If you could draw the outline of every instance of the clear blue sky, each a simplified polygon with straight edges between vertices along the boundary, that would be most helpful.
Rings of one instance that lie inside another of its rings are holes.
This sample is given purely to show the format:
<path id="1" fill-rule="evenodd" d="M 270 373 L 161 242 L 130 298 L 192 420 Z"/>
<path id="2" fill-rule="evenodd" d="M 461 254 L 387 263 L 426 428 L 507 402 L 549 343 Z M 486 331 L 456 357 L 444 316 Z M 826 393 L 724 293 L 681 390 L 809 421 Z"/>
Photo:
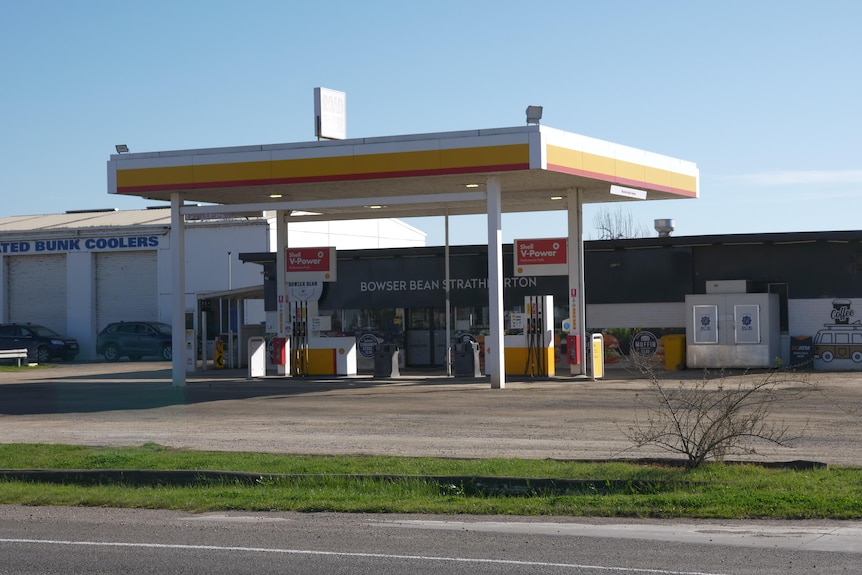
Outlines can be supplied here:
<path id="1" fill-rule="evenodd" d="M 701 174 L 701 199 L 624 204 L 635 221 L 651 230 L 655 218 L 675 218 L 676 235 L 854 229 L 862 227 L 862 6 L 858 0 L 613 0 L 509 1 L 437 0 L 430 2 L 328 0 L 324 2 L 184 0 L 133 2 L 75 0 L 0 0 L 0 217 L 108 207 L 136 210 L 154 202 L 107 195 L 105 163 L 118 142 L 136 152 L 289 142 L 313 140 L 313 87 L 323 86 L 347 92 L 348 138 L 523 125 L 526 105 L 543 105 L 544 125 L 696 162 Z M 566 235 L 565 217 L 561 213 L 504 217 L 504 239 Z M 459 217 L 449 223 L 452 244 L 485 243 L 484 218 Z M 443 219 L 407 220 L 428 233 L 428 245 L 442 244 Z M 593 238 L 594 204 L 585 212 L 585 235 Z"/>

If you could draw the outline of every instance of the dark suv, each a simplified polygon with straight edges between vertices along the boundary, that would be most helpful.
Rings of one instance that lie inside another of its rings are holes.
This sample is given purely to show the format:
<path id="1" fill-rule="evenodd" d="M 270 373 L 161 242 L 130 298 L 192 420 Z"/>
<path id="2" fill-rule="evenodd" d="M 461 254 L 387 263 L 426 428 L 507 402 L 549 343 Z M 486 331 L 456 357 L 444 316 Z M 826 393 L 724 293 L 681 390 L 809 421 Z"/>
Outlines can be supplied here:
<path id="1" fill-rule="evenodd" d="M 31 324 L 6 324 L 0 326 L 0 349 L 28 349 L 28 358 L 44 364 L 54 358 L 60 358 L 66 361 L 71 361 L 77 356 L 79 349 L 77 340 L 63 336 L 44 326 Z"/>
<path id="2" fill-rule="evenodd" d="M 146 356 L 157 356 L 161 359 L 168 361 L 172 360 L 172 336 L 171 325 L 160 322 L 116 322 L 106 326 L 97 336 L 97 353 L 103 355 L 106 361 L 113 362 L 126 355 L 131 361 L 137 361 Z"/>

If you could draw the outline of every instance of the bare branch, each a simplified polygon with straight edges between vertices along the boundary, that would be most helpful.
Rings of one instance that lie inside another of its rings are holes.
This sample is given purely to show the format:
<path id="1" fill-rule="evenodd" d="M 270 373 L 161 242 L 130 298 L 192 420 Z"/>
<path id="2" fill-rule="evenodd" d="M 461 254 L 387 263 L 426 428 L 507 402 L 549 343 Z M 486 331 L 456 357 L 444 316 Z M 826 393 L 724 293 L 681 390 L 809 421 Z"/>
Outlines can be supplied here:
<path id="1" fill-rule="evenodd" d="M 622 207 L 618 206 L 616 210 L 612 211 L 604 208 L 595 215 L 594 220 L 594 226 L 599 235 L 598 239 L 602 240 L 613 239 L 624 239 L 644 237 L 649 236 L 649 230 L 643 225 L 635 221 L 630 212 L 624 211 Z"/>
<path id="2" fill-rule="evenodd" d="M 735 385 L 729 385 L 724 372 L 714 379 L 707 370 L 701 379 L 696 381 L 680 381 L 677 387 L 670 386 L 657 377 L 651 365 L 633 356 L 632 360 L 638 369 L 649 378 L 651 387 L 651 402 L 639 398 L 633 425 L 624 433 L 636 449 L 651 445 L 686 457 L 688 466 L 693 468 L 708 460 L 721 460 L 731 454 L 756 455 L 755 444 L 761 441 L 789 448 L 800 436 L 792 436 L 787 424 L 770 421 L 774 408 L 779 402 L 798 400 L 815 390 L 807 376 L 788 372 L 768 372 L 759 377 L 744 377 Z"/>

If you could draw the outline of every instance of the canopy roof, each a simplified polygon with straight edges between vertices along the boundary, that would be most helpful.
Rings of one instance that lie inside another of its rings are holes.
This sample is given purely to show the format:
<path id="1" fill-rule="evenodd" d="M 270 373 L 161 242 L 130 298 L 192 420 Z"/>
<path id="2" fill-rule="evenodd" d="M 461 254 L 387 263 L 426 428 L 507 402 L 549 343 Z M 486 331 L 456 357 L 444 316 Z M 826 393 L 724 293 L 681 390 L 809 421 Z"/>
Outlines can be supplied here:
<path id="1" fill-rule="evenodd" d="M 629 200 L 631 196 L 609 194 L 612 185 L 643 191 L 647 200 L 698 197 L 698 169 L 694 163 L 538 125 L 521 127 L 329 141 L 111 155 L 108 165 L 108 192 L 168 201 L 178 191 L 185 202 L 229 205 L 232 210 L 290 210 L 292 215 L 310 219 L 329 220 L 392 217 L 405 217 L 486 213 L 485 185 L 489 176 L 499 177 L 503 212 L 549 211 L 568 208 L 567 192 L 580 188 L 583 203 Z M 208 210 L 205 206 L 184 209 L 184 213 Z"/>

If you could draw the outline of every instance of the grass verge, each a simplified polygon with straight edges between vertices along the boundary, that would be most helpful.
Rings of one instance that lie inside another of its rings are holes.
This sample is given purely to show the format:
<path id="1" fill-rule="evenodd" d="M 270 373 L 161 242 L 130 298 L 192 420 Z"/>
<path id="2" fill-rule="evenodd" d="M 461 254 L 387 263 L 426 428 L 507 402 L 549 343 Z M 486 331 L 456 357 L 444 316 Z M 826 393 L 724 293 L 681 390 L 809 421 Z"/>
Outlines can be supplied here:
<path id="1" fill-rule="evenodd" d="M 164 484 L 142 485 L 103 481 L 98 483 L 48 483 L 5 479 L 0 482 L 0 504 L 98 506 L 176 509 L 197 512 L 222 510 L 277 511 L 600 516 L 611 517 L 709 518 L 862 519 L 862 468 L 838 467 L 799 470 L 766 468 L 761 466 L 713 463 L 691 471 L 679 467 L 618 462 L 592 463 L 546 460 L 491 459 L 471 460 L 366 456 L 294 456 L 252 453 L 200 452 L 168 449 L 154 444 L 125 448 L 102 448 L 60 445 L 0 444 L 0 469 L 123 470 L 133 469 L 244 472 L 262 475 L 255 481 L 226 480 L 193 482 L 187 485 Z M 448 480 L 444 478 L 487 477 L 553 478 L 561 480 L 589 480 L 582 488 L 566 490 L 528 489 L 518 493 L 490 493 L 475 489 L 470 480 Z"/>

